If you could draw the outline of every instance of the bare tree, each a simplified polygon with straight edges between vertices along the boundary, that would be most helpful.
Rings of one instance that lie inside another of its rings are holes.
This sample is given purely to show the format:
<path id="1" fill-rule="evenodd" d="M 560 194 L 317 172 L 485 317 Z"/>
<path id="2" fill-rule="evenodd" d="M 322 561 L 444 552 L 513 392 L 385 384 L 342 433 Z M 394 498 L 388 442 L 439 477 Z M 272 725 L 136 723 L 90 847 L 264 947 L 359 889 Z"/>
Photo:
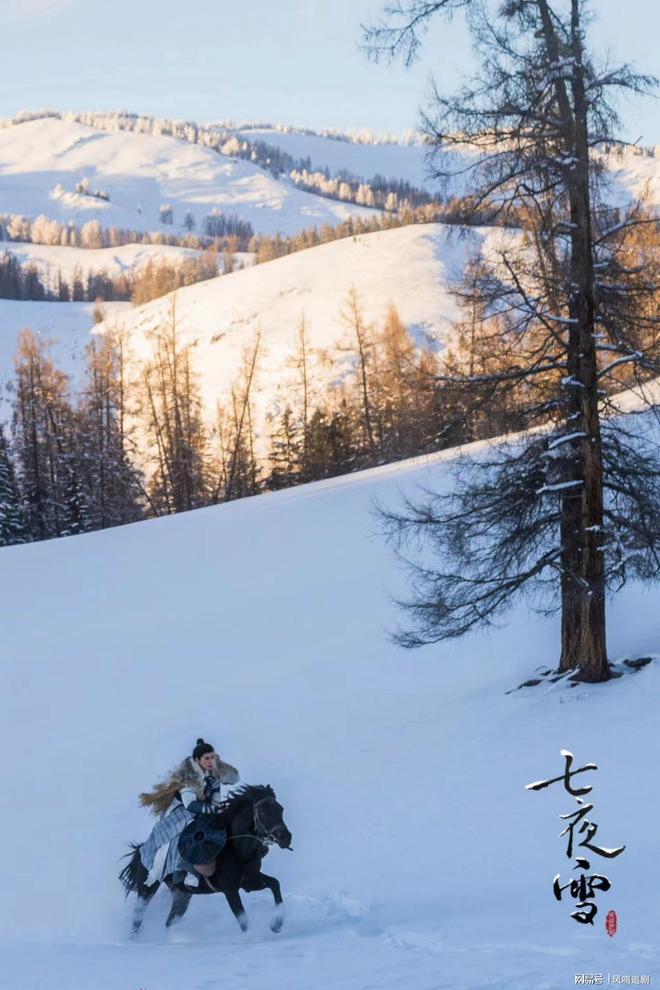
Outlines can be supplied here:
<path id="1" fill-rule="evenodd" d="M 220 409 L 218 416 L 218 433 L 221 450 L 220 462 L 213 500 L 229 500 L 255 494 L 260 490 L 259 473 L 254 447 L 254 433 L 252 415 L 252 395 L 260 352 L 261 334 L 257 333 L 254 344 L 244 352 L 239 379 L 231 388 L 231 404 L 228 411 Z"/>
<path id="2" fill-rule="evenodd" d="M 357 290 L 353 285 L 349 291 L 341 317 L 342 321 L 349 330 L 353 339 L 351 344 L 355 346 L 358 361 L 357 370 L 358 385 L 363 413 L 364 431 L 371 463 L 376 464 L 378 459 L 372 392 L 373 386 L 372 374 L 374 358 L 373 326 L 367 324 Z"/>
<path id="3" fill-rule="evenodd" d="M 160 512 L 172 513 L 202 506 L 208 503 L 210 490 L 209 469 L 208 431 L 203 418 L 197 377 L 192 367 L 191 345 L 182 343 L 176 315 L 176 297 L 172 296 L 168 321 L 151 334 L 154 344 L 153 359 L 143 367 L 142 411 L 151 448 L 155 451 L 155 467 L 149 488 L 150 499 Z"/>

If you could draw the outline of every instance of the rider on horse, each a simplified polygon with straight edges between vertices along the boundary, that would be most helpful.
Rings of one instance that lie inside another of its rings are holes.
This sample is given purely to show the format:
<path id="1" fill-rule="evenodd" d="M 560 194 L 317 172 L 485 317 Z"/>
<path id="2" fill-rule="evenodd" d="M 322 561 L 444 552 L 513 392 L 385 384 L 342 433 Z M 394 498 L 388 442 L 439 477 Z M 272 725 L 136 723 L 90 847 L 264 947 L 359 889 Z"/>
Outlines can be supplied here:
<path id="1" fill-rule="evenodd" d="M 140 857 L 144 866 L 149 872 L 148 884 L 161 880 L 163 876 L 180 870 L 182 865 L 178 853 L 178 839 L 185 826 L 199 814 L 210 814 L 222 810 L 221 791 L 222 784 L 234 784 L 240 779 L 236 768 L 221 760 L 211 744 L 199 738 L 191 756 L 184 759 L 165 781 L 155 785 L 152 791 L 140 794 L 140 803 L 160 816 L 149 837 L 140 847 Z M 198 879 L 188 878 L 194 884 L 198 883 Z"/>

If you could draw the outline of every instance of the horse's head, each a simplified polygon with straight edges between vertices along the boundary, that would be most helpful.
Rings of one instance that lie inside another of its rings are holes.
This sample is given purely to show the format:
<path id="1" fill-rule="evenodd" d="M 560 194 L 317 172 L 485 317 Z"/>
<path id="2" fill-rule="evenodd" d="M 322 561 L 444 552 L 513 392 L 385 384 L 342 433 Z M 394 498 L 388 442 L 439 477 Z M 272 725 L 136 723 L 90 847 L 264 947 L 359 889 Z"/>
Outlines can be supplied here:
<path id="1" fill-rule="evenodd" d="M 254 825 L 257 836 L 268 843 L 276 843 L 281 849 L 291 848 L 292 836 L 283 819 L 283 808 L 272 791 L 272 796 L 267 796 L 254 803 Z"/>

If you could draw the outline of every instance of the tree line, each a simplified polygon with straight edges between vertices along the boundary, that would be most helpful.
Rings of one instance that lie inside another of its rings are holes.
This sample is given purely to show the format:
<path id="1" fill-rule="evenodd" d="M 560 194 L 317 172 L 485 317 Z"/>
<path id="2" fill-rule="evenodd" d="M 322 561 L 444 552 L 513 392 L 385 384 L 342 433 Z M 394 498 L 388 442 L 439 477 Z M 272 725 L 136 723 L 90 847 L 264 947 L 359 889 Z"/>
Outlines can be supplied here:
<path id="1" fill-rule="evenodd" d="M 141 363 L 133 361 L 126 337 L 113 331 L 94 337 L 88 346 L 84 379 L 77 392 L 53 360 L 48 343 L 28 330 L 20 334 L 13 380 L 6 396 L 11 412 L 0 429 L 0 541 L 3 545 L 68 535 L 213 504 L 341 474 L 427 452 L 460 442 L 464 399 L 436 384 L 440 358 L 429 349 L 416 347 L 394 307 L 390 307 L 381 323 L 367 320 L 357 290 L 351 290 L 338 313 L 345 333 L 332 354 L 312 349 L 304 313 L 296 330 L 296 347 L 290 357 L 286 398 L 264 423 L 257 407 L 265 351 L 259 334 L 245 351 L 238 375 L 226 399 L 218 404 L 214 423 L 209 422 L 202 405 L 200 378 L 194 363 L 194 347 L 185 341 L 177 323 L 175 295 L 166 321 L 151 333 L 151 358 Z M 322 390 L 318 381 L 327 380 L 329 363 L 342 371 L 334 384 Z"/>
<path id="2" fill-rule="evenodd" d="M 194 233 L 197 223 L 193 214 L 188 211 L 184 216 L 182 226 L 189 232 L 184 235 L 171 234 L 160 231 L 147 232 L 113 226 L 105 227 L 97 220 L 91 220 L 80 226 L 71 220 L 66 223 L 40 215 L 33 220 L 21 214 L 0 213 L 0 241 L 18 242 L 89 249 L 115 248 L 130 244 L 146 244 L 174 246 L 201 250 L 213 247 L 219 250 L 245 251 L 254 232 L 249 222 L 233 214 L 225 214 L 214 208 L 202 221 L 202 233 Z M 170 211 L 166 223 L 173 223 L 172 207 L 162 206 L 160 215 L 162 223 L 164 209 Z"/>
<path id="3" fill-rule="evenodd" d="M 107 270 L 90 271 L 84 275 L 81 265 L 76 266 L 69 275 L 58 268 L 51 268 L 43 274 L 33 262 L 22 265 L 14 254 L 7 252 L 0 257 L 0 298 L 7 299 L 58 302 L 79 302 L 130 301 L 138 306 L 180 288 L 215 277 L 219 274 L 216 250 L 207 250 L 194 257 L 185 258 L 175 263 L 161 258 L 151 259 L 138 269 L 110 274 Z M 225 254 L 225 270 L 233 268 L 233 253 Z"/>

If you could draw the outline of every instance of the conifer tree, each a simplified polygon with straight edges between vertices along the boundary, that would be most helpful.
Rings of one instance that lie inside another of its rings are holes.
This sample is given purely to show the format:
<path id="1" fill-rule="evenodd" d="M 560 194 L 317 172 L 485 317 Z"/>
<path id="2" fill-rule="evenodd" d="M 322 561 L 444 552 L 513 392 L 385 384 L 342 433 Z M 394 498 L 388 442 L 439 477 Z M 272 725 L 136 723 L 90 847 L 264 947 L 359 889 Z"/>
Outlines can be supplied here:
<path id="1" fill-rule="evenodd" d="M 2 423 L 0 423 L 0 547 L 23 542 L 26 538 L 24 508 L 18 484 L 12 455 Z"/>
<path id="2" fill-rule="evenodd" d="M 267 481 L 267 487 L 272 490 L 289 487 L 297 484 L 302 480 L 304 457 L 303 440 L 304 430 L 296 420 L 291 406 L 287 405 L 282 414 L 278 425 L 271 438 L 270 461 L 271 469 Z"/>
<path id="3" fill-rule="evenodd" d="M 31 539 L 43 539 L 89 529 L 90 523 L 80 484 L 80 466 L 77 455 L 75 414 L 70 402 L 67 377 L 54 366 L 43 339 L 26 330 L 20 333 L 15 363 L 13 434 L 21 487 L 25 503 L 27 531 Z"/>
<path id="4" fill-rule="evenodd" d="M 388 514 L 395 536 L 426 535 L 444 562 L 416 570 L 416 596 L 408 603 L 414 627 L 400 637 L 409 646 L 460 634 L 498 614 L 521 591 L 545 597 L 546 607 L 561 604 L 561 671 L 576 669 L 584 681 L 603 681 L 610 675 L 606 646 L 605 593 L 634 573 L 649 577 L 660 571 L 660 473 L 657 456 L 640 425 L 633 432 L 608 414 L 601 402 L 613 373 L 627 363 L 641 379 L 660 371 L 656 345 L 641 351 L 633 343 L 650 324 L 647 314 L 641 317 L 633 273 L 616 257 L 622 223 L 608 223 L 598 149 L 610 146 L 616 118 L 609 94 L 647 90 L 654 82 L 624 66 L 600 65 L 588 45 L 588 16 L 585 0 L 570 0 L 567 10 L 551 0 L 507 0 L 495 12 L 478 0 L 398 0 L 386 9 L 386 19 L 366 33 L 371 54 L 414 61 L 433 15 L 465 7 L 478 61 L 476 76 L 452 97 L 435 92 L 424 122 L 436 149 L 435 176 L 451 181 L 456 171 L 471 172 L 474 185 L 473 210 L 488 207 L 522 234 L 503 238 L 501 247 L 475 285 L 474 295 L 484 312 L 483 325 L 509 353 L 508 364 L 488 371 L 487 383 L 495 395 L 512 395 L 525 425 L 544 427 L 498 449 L 492 461 L 464 463 L 454 494 L 409 505 L 405 514 Z M 634 211 L 622 221 L 624 228 L 636 222 Z M 647 289 L 657 300 L 657 286 Z"/>

